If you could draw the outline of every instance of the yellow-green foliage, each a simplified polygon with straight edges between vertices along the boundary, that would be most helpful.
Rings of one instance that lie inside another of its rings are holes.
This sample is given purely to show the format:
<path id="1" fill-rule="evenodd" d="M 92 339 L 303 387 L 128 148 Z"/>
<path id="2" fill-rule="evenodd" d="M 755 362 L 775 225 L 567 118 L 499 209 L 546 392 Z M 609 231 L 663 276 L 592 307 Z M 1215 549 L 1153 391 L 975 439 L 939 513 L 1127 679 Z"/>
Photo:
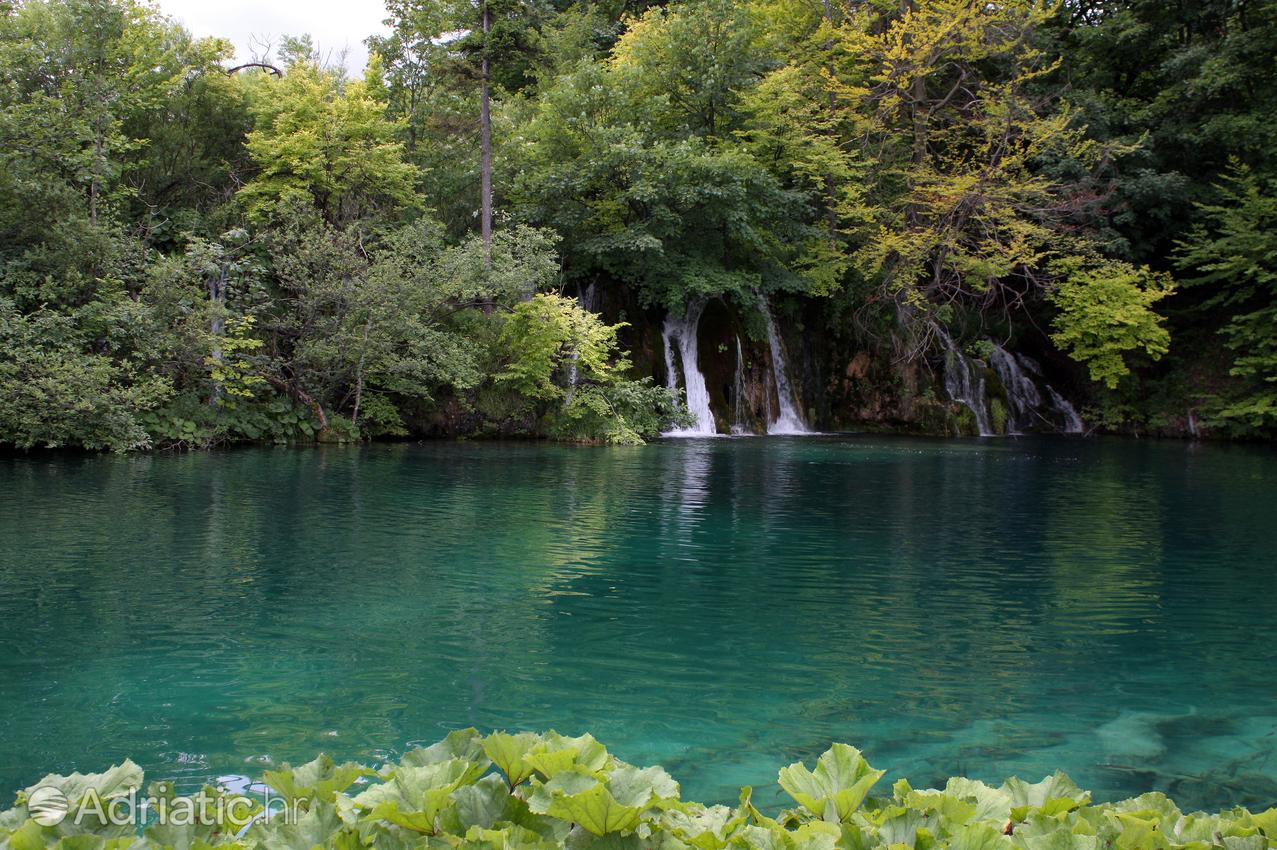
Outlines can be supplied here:
<path id="1" fill-rule="evenodd" d="M 17 795 L 16 806 L 0 814 L 0 845 L 18 850 L 104 850 L 225 847 L 231 850 L 370 850 L 877 850 L 1268 850 L 1277 846 L 1277 808 L 1255 813 L 1237 807 L 1217 814 L 1183 813 L 1160 792 L 1114 803 L 1093 803 L 1089 793 L 1058 772 L 1033 784 L 1014 777 L 997 786 L 956 776 L 939 789 L 919 790 L 901 778 L 888 787 L 856 747 L 835 743 L 810 768 L 800 761 L 781 769 L 775 779 L 796 805 L 771 817 L 754 804 L 750 787 L 743 788 L 737 806 L 709 805 L 682 799 L 679 783 L 659 766 L 640 768 L 620 760 L 590 735 L 480 733 L 467 728 L 376 769 L 320 757 L 306 764 L 267 772 L 263 779 L 272 790 L 273 810 L 265 817 L 261 802 L 232 803 L 228 792 L 208 787 L 195 797 L 177 798 L 159 782 L 149 793 L 166 792 L 170 822 L 151 824 L 141 837 L 108 822 L 101 803 L 143 788 L 143 771 L 129 760 L 101 774 L 51 775 Z M 37 787 L 57 789 L 68 802 L 68 816 L 58 825 L 41 826 L 32 794 Z"/>
<path id="2" fill-rule="evenodd" d="M 575 370 L 576 380 L 582 382 L 608 383 L 617 380 L 629 366 L 629 362 L 618 354 L 616 335 L 621 325 L 607 325 L 595 314 L 581 308 L 575 300 L 550 293 L 542 293 L 515 306 L 507 318 L 501 333 L 501 344 L 508 357 L 505 367 L 496 377 L 498 381 L 509 385 L 526 397 L 546 400 L 564 398 L 568 391 L 554 380 L 566 370 Z"/>
<path id="3" fill-rule="evenodd" d="M 1169 350 L 1170 340 L 1163 318 L 1153 310 L 1153 305 L 1173 292 L 1175 287 L 1169 275 L 1118 261 L 1069 258 L 1052 262 L 1052 270 L 1059 275 L 1059 281 L 1049 296 L 1059 311 L 1054 321 L 1053 341 L 1089 368 L 1091 378 L 1114 388 L 1130 370 L 1126 360 L 1128 353 L 1141 352 L 1157 360 Z"/>
<path id="4" fill-rule="evenodd" d="M 247 137 L 247 150 L 261 171 L 238 192 L 251 220 L 264 223 L 278 219 L 282 213 L 296 206 L 314 206 L 329 223 L 339 227 L 379 211 L 420 206 L 415 187 L 421 175 L 417 167 L 405 161 L 403 144 L 399 139 L 400 123 L 386 117 L 386 104 L 377 97 L 382 92 L 364 80 L 349 82 L 309 61 L 299 61 L 290 66 L 281 80 L 264 74 L 250 88 L 255 128 Z"/>

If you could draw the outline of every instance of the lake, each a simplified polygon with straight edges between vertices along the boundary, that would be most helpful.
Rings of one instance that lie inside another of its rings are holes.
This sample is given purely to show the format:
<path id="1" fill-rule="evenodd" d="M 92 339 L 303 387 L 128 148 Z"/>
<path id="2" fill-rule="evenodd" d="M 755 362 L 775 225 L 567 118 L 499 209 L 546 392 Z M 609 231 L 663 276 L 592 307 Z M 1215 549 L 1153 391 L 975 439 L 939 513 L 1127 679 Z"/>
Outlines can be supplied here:
<path id="1" fill-rule="evenodd" d="M 1064 770 L 1101 800 L 1166 789 L 1188 808 L 1277 801 L 1277 453 L 1266 447 L 1058 438 L 952 441 L 875 437 L 669 440 L 638 449 L 483 443 L 260 449 L 178 455 L 0 457 L 0 777 L 4 795 L 53 771 L 99 770 L 130 755 L 154 778 L 176 777 L 183 786 L 328 754 L 373 762 L 462 726 L 593 733 L 625 760 L 666 765 L 690 798 L 729 802 L 746 783 L 777 804 L 776 769 L 817 755 L 836 739 L 860 746 L 873 764 L 922 787 L 957 772 L 992 781 Z"/>

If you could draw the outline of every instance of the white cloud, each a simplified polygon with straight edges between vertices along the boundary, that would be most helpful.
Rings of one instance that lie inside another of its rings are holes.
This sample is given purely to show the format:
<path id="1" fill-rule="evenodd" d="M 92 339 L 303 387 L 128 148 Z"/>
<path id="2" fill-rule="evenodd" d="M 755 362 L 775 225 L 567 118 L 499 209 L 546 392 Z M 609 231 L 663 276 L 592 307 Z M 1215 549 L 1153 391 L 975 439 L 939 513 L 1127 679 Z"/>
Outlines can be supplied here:
<path id="1" fill-rule="evenodd" d="M 310 34 L 322 54 L 336 62 L 343 49 L 347 52 L 345 65 L 352 74 L 361 74 L 369 56 L 363 40 L 369 36 L 388 32 L 382 22 L 387 15 L 382 0 L 158 0 L 159 10 L 181 22 L 196 36 L 216 36 L 228 39 L 236 46 L 236 60 L 243 62 L 262 52 L 261 43 L 269 42 L 277 48 L 282 36 Z"/>

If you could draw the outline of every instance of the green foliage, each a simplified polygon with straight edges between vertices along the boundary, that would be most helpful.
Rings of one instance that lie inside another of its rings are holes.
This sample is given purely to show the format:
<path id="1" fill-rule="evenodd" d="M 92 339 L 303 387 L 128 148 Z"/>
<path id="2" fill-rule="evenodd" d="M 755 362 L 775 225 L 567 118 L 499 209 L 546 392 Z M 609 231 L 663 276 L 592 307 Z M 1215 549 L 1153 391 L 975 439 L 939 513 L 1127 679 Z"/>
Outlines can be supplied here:
<path id="1" fill-rule="evenodd" d="M 0 394 L 0 441 L 21 447 L 77 445 L 95 449 L 123 450 L 147 447 L 152 441 L 140 422 L 144 414 L 164 401 L 172 387 L 165 379 L 144 372 L 128 359 L 118 360 L 103 354 L 86 352 L 80 323 L 75 318 L 44 309 L 25 315 L 19 312 L 11 301 L 0 299 Z"/>
<path id="2" fill-rule="evenodd" d="M 667 388 L 653 386 L 650 378 L 638 382 L 624 379 L 630 363 L 619 352 L 616 336 L 623 325 L 606 325 L 597 315 L 581 308 L 575 300 L 552 294 L 541 294 L 515 306 L 503 325 L 499 341 L 506 365 L 495 377 L 496 383 L 511 387 L 526 399 L 553 403 L 548 432 L 565 439 L 634 445 L 682 422 L 685 413 Z"/>
<path id="3" fill-rule="evenodd" d="M 205 363 L 209 366 L 212 379 L 221 391 L 232 398 L 254 398 L 254 389 L 266 384 L 266 380 L 253 372 L 253 365 L 246 355 L 261 349 L 263 341 L 250 336 L 255 317 L 249 315 L 233 323 L 227 335 L 219 339 L 219 350 L 205 359 Z"/>
<path id="4" fill-rule="evenodd" d="M 558 384 L 568 375 L 572 382 L 610 383 L 629 365 L 625 360 L 616 360 L 616 334 L 620 327 L 606 325 L 594 314 L 581 308 L 575 300 L 552 294 L 538 294 L 528 301 L 516 305 L 505 321 L 500 338 L 501 347 L 509 354 L 505 368 L 495 376 L 497 381 L 511 386 L 530 399 L 552 400 L 565 398 L 569 390 Z"/>
<path id="5" fill-rule="evenodd" d="M 614 49 L 610 60 L 633 104 L 646 103 L 654 130 L 671 138 L 687 136 L 709 137 L 726 136 L 739 126 L 744 115 L 739 101 L 765 67 L 769 59 L 757 46 L 758 34 L 745 6 L 728 0 L 691 0 L 668 7 L 652 7 L 640 18 L 632 21 Z"/>
<path id="6" fill-rule="evenodd" d="M 1190 407 L 1217 433 L 1271 435 L 1277 425 L 1276 144 L 1271 116 L 1277 108 L 1277 2 L 1042 4 L 1034 1 L 827 4 L 818 0 L 611 0 L 586 5 L 538 0 L 389 0 L 387 34 L 370 39 L 372 62 L 360 78 L 321 65 L 308 38 L 285 39 L 280 76 L 254 68 L 226 74 L 227 41 L 197 38 L 141 0 L 35 0 L 0 5 L 0 290 L 5 331 L 0 367 L 12 400 L 0 406 L 0 442 L 111 447 L 486 431 L 634 443 L 684 414 L 667 393 L 651 384 L 651 323 L 699 298 L 752 306 L 758 292 L 791 294 L 821 358 L 845 342 L 875 361 L 918 361 L 943 325 L 958 339 L 989 325 L 1046 347 L 1040 328 L 1098 384 L 1089 392 L 1109 423 L 1174 423 Z M 490 96 L 497 230 L 490 258 L 476 239 L 482 81 Z M 590 341 L 608 325 L 529 298 L 562 283 L 595 286 L 624 336 Z M 614 343 L 619 337 L 641 346 L 631 359 Z M 1185 287 L 1170 299 L 1172 267 Z"/>
<path id="7" fill-rule="evenodd" d="M 800 192 L 788 189 L 744 150 L 713 144 L 699 137 L 668 139 L 655 126 L 651 99 L 634 97 L 626 72 L 599 64 L 588 64 L 557 80 L 540 101 L 527 129 L 528 140 L 513 193 L 525 219 L 561 234 L 565 275 L 574 281 L 613 280 L 635 288 L 645 302 L 679 310 L 695 296 L 735 295 L 743 304 L 761 284 L 801 287 L 795 266 L 800 250 L 810 244 L 813 234 Z"/>
<path id="8" fill-rule="evenodd" d="M 1157 792 L 1114 803 L 1092 803 L 1091 796 L 1059 772 L 1033 784 L 1013 777 L 998 787 L 956 776 L 939 789 L 916 790 L 904 779 L 879 788 L 883 771 L 872 769 L 856 749 L 839 743 L 819 757 L 814 771 L 799 763 L 780 770 L 779 782 L 797 805 L 772 818 L 755 807 L 750 787 L 743 789 L 738 806 L 709 805 L 683 800 L 678 783 L 660 767 L 637 768 L 615 757 L 590 735 L 480 733 L 469 728 L 375 770 L 320 757 L 310 763 L 266 773 L 265 782 L 284 800 L 298 802 L 296 823 L 276 812 L 259 818 L 260 806 L 218 806 L 226 792 L 205 788 L 208 804 L 187 824 L 153 824 L 139 837 L 95 817 L 88 801 L 126 795 L 142 787 L 143 772 L 129 761 L 102 774 L 49 776 L 17 795 L 14 807 L 0 814 L 0 845 L 18 850 L 102 850 L 227 847 L 236 850 L 312 850 L 316 847 L 481 850 L 596 850 L 645 847 L 666 850 L 1162 850 L 1265 850 L 1277 846 L 1277 809 L 1254 813 L 1239 807 L 1215 814 L 1181 812 L 1170 799 Z M 68 818 L 56 826 L 40 826 L 27 806 L 35 787 L 61 788 L 70 802 Z M 172 808 L 182 799 L 154 786 Z"/>
<path id="9" fill-rule="evenodd" d="M 1227 308 L 1232 315 L 1222 329 L 1228 347 L 1236 353 L 1230 373 L 1245 382 L 1215 414 L 1223 421 L 1255 433 L 1277 423 L 1277 219 L 1277 180 L 1261 181 L 1252 170 L 1235 160 L 1222 185 L 1218 186 L 1219 202 L 1199 205 L 1204 219 L 1179 246 L 1180 267 L 1193 274 L 1185 284 L 1211 291 L 1205 307 Z"/>
<path id="10" fill-rule="evenodd" d="M 350 82 L 308 60 L 292 63 L 281 80 L 267 74 L 259 75 L 249 93 L 255 128 L 247 135 L 247 150 L 260 172 L 238 192 L 251 221 L 275 222 L 299 205 L 312 206 L 332 226 L 343 229 L 364 218 L 383 218 L 418 204 L 415 188 L 421 174 L 415 166 L 405 161 L 397 123 L 386 117 L 386 104 L 377 98 L 377 90 L 364 81 Z"/>
<path id="11" fill-rule="evenodd" d="M 1090 261 L 1080 258 L 1069 258 L 1053 262 L 1053 269 L 1061 279 L 1049 296 L 1059 311 L 1054 321 L 1053 341 L 1089 368 L 1091 378 L 1113 388 L 1130 372 L 1126 358 L 1129 353 L 1143 353 L 1156 360 L 1169 350 L 1170 338 L 1159 315 L 1152 310 L 1153 305 L 1173 292 L 1174 286 L 1169 275 L 1117 261 Z"/>

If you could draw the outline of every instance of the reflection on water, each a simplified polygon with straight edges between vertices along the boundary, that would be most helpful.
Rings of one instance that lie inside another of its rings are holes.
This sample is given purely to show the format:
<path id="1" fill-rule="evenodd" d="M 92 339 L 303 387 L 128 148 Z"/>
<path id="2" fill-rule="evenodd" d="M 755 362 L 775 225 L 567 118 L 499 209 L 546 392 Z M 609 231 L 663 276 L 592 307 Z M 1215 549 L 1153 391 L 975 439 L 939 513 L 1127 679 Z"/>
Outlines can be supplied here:
<path id="1" fill-rule="evenodd" d="M 51 770 L 97 769 L 130 754 L 152 773 L 197 781 L 310 757 L 317 751 L 373 761 L 462 725 L 594 732 L 627 760 L 665 763 L 691 796 L 729 800 L 741 784 L 765 785 L 783 763 L 817 754 L 833 739 L 857 743 L 878 764 L 923 785 L 960 771 L 989 780 L 1065 769 L 1104 798 L 1167 789 L 1191 807 L 1277 800 L 1277 539 L 1270 533 L 1277 496 L 1277 460 L 1268 449 L 1106 441 L 1032 439 L 975 443 L 873 438 L 678 440 L 638 449 L 446 444 L 107 458 L 33 455 L 0 461 L 0 785 L 12 790 Z"/>

